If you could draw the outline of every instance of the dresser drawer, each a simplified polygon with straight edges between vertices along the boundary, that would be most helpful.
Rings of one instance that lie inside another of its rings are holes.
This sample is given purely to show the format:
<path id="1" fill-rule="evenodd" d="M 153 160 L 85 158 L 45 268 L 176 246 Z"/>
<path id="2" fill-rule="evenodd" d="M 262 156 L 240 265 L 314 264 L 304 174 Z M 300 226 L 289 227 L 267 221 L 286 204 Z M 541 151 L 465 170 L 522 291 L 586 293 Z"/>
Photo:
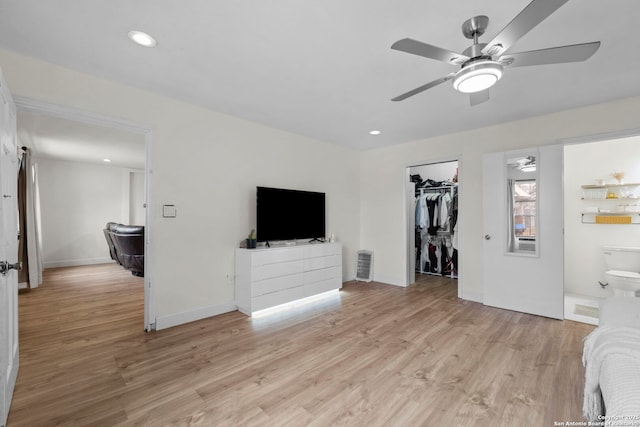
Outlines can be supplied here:
<path id="1" fill-rule="evenodd" d="M 342 284 L 340 279 L 335 278 L 309 284 L 305 284 L 303 288 L 303 297 L 311 296 L 341 288 Z"/>
<path id="2" fill-rule="evenodd" d="M 252 298 L 252 311 L 256 311 L 293 301 L 303 298 L 303 285 L 295 288 L 291 288 L 258 296 Z"/>
<path id="3" fill-rule="evenodd" d="M 326 256 L 306 259 L 304 261 L 304 271 L 308 271 L 322 269 L 339 265 L 340 259 L 338 255 L 330 255 Z"/>
<path id="4" fill-rule="evenodd" d="M 276 263 L 288 262 L 289 261 L 302 260 L 304 257 L 304 251 L 302 247 L 298 248 L 274 248 L 256 251 L 251 254 L 251 260 L 252 266 L 258 266 Z"/>
<path id="5" fill-rule="evenodd" d="M 251 283 L 251 292 L 253 296 L 257 296 L 282 290 L 284 289 L 293 288 L 303 285 L 304 281 L 304 277 L 302 273 L 283 276 L 257 281 Z"/>
<path id="6" fill-rule="evenodd" d="M 308 258 L 321 257 L 331 255 L 335 255 L 340 254 L 341 250 L 341 245 L 337 244 L 326 243 L 324 244 L 311 245 L 304 247 L 304 258 Z"/>
<path id="7" fill-rule="evenodd" d="M 333 267 L 315 270 L 309 271 L 305 271 L 303 274 L 303 282 L 305 285 L 330 279 L 341 279 L 341 268 L 337 266 Z"/>
<path id="8" fill-rule="evenodd" d="M 277 277 L 286 276 L 298 273 L 302 273 L 303 271 L 304 264 L 302 260 L 293 261 L 262 265 L 252 267 L 252 281 L 258 281 Z"/>

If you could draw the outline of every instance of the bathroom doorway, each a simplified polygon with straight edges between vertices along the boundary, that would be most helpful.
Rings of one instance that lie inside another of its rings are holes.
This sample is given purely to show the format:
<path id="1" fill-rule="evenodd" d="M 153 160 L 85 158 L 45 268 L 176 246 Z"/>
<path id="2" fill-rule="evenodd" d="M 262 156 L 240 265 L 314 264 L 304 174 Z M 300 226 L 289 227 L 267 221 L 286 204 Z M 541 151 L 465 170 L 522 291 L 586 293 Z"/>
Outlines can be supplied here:
<path id="1" fill-rule="evenodd" d="M 564 147 L 564 221 L 565 243 L 564 262 L 565 318 L 595 324 L 597 320 L 599 300 L 612 295 L 612 291 L 606 287 L 602 287 L 599 282 L 606 283 L 605 272 L 606 268 L 602 247 L 610 246 L 640 247 L 640 224 L 631 223 L 627 224 L 622 223 L 623 218 L 633 218 L 640 213 L 640 130 L 636 132 L 602 138 L 567 142 Z"/>

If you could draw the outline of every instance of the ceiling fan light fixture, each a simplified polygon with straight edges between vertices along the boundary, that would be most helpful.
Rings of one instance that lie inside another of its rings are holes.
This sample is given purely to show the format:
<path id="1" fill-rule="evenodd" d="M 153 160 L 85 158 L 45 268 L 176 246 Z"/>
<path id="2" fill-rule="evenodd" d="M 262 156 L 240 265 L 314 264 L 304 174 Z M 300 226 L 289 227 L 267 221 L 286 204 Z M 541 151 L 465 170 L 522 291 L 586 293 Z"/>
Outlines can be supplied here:
<path id="1" fill-rule="evenodd" d="M 469 64 L 457 72 L 453 80 L 453 88 L 464 93 L 472 93 L 481 91 L 489 88 L 495 84 L 502 77 L 503 67 L 501 64 L 495 61 L 482 61 Z"/>

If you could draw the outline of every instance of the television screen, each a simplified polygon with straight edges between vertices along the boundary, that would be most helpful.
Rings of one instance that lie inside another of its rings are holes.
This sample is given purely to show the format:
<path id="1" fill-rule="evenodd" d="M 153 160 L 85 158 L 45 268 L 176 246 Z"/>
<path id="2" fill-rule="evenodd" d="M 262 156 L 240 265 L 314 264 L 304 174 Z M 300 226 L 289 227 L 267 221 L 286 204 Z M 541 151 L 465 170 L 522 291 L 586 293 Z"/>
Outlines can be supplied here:
<path id="1" fill-rule="evenodd" d="M 257 240 L 262 242 L 271 241 L 301 239 L 313 239 L 317 238 L 324 239 L 325 235 L 325 193 L 263 187 L 257 187 L 257 224 L 256 228 Z"/>

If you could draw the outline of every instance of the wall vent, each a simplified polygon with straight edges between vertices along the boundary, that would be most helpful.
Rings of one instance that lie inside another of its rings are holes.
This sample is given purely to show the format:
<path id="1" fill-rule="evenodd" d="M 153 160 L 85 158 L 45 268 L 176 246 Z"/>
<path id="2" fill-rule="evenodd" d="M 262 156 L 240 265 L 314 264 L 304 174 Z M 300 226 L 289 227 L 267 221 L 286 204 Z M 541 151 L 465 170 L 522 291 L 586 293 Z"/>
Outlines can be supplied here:
<path id="1" fill-rule="evenodd" d="M 356 275 L 356 280 L 361 281 L 368 282 L 372 281 L 373 269 L 373 252 L 366 250 L 359 250 L 357 258 Z"/>

